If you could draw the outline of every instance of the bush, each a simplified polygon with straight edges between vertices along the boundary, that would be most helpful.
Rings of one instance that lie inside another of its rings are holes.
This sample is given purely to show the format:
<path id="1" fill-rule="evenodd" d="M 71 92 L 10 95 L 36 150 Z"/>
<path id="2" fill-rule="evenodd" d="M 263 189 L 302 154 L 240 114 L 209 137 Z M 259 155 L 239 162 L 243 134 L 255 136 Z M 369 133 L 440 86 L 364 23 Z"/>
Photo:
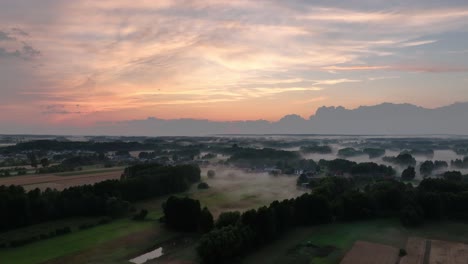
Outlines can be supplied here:
<path id="1" fill-rule="evenodd" d="M 197 230 L 199 225 L 199 220 L 201 212 L 200 203 L 198 200 L 194 200 L 187 197 L 182 198 L 171 196 L 163 205 L 164 217 L 164 221 L 167 226 L 175 230 L 189 232 Z"/>
<path id="2" fill-rule="evenodd" d="M 40 234 L 39 239 L 40 237 L 40 240 L 48 239 L 50 236 L 47 234 Z"/>
<path id="3" fill-rule="evenodd" d="M 232 212 L 225 212 L 220 214 L 216 222 L 216 228 L 220 228 L 228 226 L 232 226 L 237 224 L 239 222 L 241 215 L 239 211 L 236 211 Z"/>
<path id="4" fill-rule="evenodd" d="M 213 217 L 210 211 L 205 207 L 204 207 L 200 214 L 199 219 L 199 231 L 203 233 L 206 233 L 210 231 L 214 226 L 214 222 Z"/>
<path id="5" fill-rule="evenodd" d="M 408 168 L 403 171 L 401 176 L 402 180 L 409 181 L 414 179 L 416 175 L 415 168 L 411 166 L 408 167 Z"/>
<path id="6" fill-rule="evenodd" d="M 106 202 L 107 206 L 107 215 L 113 218 L 117 218 L 126 215 L 129 211 L 130 207 L 130 203 L 128 202 L 115 197 L 110 197 Z"/>
<path id="7" fill-rule="evenodd" d="M 139 213 L 135 215 L 134 215 L 132 219 L 134 220 L 141 221 L 145 219 L 148 213 L 149 212 L 145 209 L 141 209 Z"/>
<path id="8" fill-rule="evenodd" d="M 79 227 L 80 230 L 88 229 L 94 227 L 95 225 L 91 223 L 83 223 L 85 224 L 81 224 Z"/>
<path id="9" fill-rule="evenodd" d="M 200 189 L 208 189 L 209 187 L 209 185 L 207 183 L 203 182 L 202 182 L 198 184 L 197 188 Z"/>
<path id="10" fill-rule="evenodd" d="M 101 225 L 110 223 L 112 220 L 111 218 L 107 217 L 100 219 L 98 223 L 98 225 Z"/>
<path id="11" fill-rule="evenodd" d="M 208 178 L 212 179 L 213 178 L 214 178 L 216 174 L 214 170 L 208 170 L 207 174 Z"/>
<path id="12" fill-rule="evenodd" d="M 422 225 L 424 221 L 424 217 L 422 209 L 419 206 L 415 205 L 406 205 L 402 210 L 400 214 L 400 220 L 401 222 L 404 226 L 413 227 Z"/>
<path id="13" fill-rule="evenodd" d="M 68 227 L 60 228 L 55 230 L 55 234 L 58 236 L 60 235 L 64 235 L 70 233 L 71 233 L 71 228 L 67 226 Z"/>

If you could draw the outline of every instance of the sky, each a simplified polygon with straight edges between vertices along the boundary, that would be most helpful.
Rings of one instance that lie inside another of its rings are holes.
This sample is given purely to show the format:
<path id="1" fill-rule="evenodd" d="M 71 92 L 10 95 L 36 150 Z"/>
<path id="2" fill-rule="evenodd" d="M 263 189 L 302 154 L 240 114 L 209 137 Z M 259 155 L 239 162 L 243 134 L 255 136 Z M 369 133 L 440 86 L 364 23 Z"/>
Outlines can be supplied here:
<path id="1" fill-rule="evenodd" d="M 185 0 L 181 1 L 123 0 L 105 1 L 83 0 L 0 0 L 0 130 L 26 133 L 46 127 L 92 127 L 99 122 L 121 122 L 127 120 L 144 120 L 150 117 L 166 119 L 191 118 L 221 121 L 240 120 L 277 120 L 288 114 L 297 114 L 307 119 L 319 106 L 343 106 L 351 109 L 363 105 L 372 105 L 385 102 L 408 103 L 430 108 L 468 101 L 468 2 L 464 0 L 348 0 L 287 1 Z"/>

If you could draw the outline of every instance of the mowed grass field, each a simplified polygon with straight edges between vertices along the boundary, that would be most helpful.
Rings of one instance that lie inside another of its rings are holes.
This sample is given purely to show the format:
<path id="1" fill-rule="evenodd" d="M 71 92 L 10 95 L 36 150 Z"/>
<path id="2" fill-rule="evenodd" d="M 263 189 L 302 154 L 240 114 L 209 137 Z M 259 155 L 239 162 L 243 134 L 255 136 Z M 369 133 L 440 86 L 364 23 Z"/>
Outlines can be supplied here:
<path id="1" fill-rule="evenodd" d="M 65 256 L 70 255 L 94 248 L 114 240 L 143 231 L 148 231 L 157 232 L 159 226 L 157 219 L 162 215 L 161 212 L 151 213 L 146 221 L 135 221 L 128 219 L 119 219 L 107 224 L 97 226 L 84 230 L 75 230 L 72 233 L 32 243 L 21 247 L 4 249 L 0 250 L 0 263 L 24 264 L 33 263 L 41 263 Z M 37 229 L 38 227 L 31 226 L 22 230 L 28 230 Z M 125 248 L 124 244 L 121 248 Z M 21 230 L 16 231 L 21 233 Z"/>
<path id="2" fill-rule="evenodd" d="M 377 220 L 347 223 L 341 223 L 303 228 L 296 229 L 271 244 L 266 246 L 244 259 L 243 264 L 266 263 L 299 263 L 337 264 L 357 240 L 361 240 L 389 245 L 398 248 L 404 248 L 408 237 L 415 236 L 468 243 L 468 224 L 449 222 L 444 222 L 427 224 L 420 228 L 408 229 L 402 226 L 397 219 L 385 219 L 383 220 Z M 328 248 L 330 252 L 325 256 L 320 256 L 321 254 L 317 252 L 317 248 Z"/>

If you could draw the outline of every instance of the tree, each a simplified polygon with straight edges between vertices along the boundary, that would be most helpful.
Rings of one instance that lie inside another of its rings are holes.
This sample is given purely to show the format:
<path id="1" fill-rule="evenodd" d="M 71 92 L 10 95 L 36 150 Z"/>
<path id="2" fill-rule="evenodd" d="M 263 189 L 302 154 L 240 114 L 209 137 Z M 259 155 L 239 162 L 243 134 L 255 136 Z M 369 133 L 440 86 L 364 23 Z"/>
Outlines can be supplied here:
<path id="1" fill-rule="evenodd" d="M 448 168 L 448 163 L 445 161 L 441 161 L 437 160 L 435 161 L 434 162 L 434 169 L 436 170 L 441 169 Z"/>
<path id="2" fill-rule="evenodd" d="M 200 214 L 199 219 L 199 231 L 203 233 L 206 233 L 210 231 L 214 226 L 214 222 L 213 217 L 211 213 L 207 208 L 208 207 L 204 207 Z"/>
<path id="3" fill-rule="evenodd" d="M 420 167 L 420 173 L 424 176 L 429 176 L 431 174 L 435 167 L 434 163 L 432 161 L 428 160 L 428 161 L 423 162 Z"/>
<path id="4" fill-rule="evenodd" d="M 254 232 L 249 228 L 245 226 L 229 226 L 219 229 L 215 229 L 201 237 L 196 250 L 201 259 L 203 264 L 213 264 L 234 262 L 235 259 L 244 255 L 256 245 L 253 244 L 254 238 Z"/>
<path id="5" fill-rule="evenodd" d="M 444 179 L 449 180 L 447 181 L 461 182 L 463 180 L 463 176 L 461 172 L 459 171 L 448 171 L 443 174 Z"/>
<path id="6" fill-rule="evenodd" d="M 216 222 L 216 228 L 220 228 L 228 226 L 232 226 L 238 224 L 240 220 L 241 215 L 239 211 L 235 211 L 231 212 L 224 212 L 220 214 Z"/>
<path id="7" fill-rule="evenodd" d="M 130 207 L 130 203 L 128 202 L 115 197 L 111 197 L 106 200 L 107 205 L 107 215 L 113 218 L 121 217 L 122 216 L 129 212 Z"/>
<path id="8" fill-rule="evenodd" d="M 40 161 L 41 164 L 44 168 L 49 166 L 50 164 L 49 160 L 47 159 L 49 158 L 42 158 Z"/>
<path id="9" fill-rule="evenodd" d="M 416 175 L 415 168 L 411 166 L 408 167 L 408 168 L 403 171 L 401 176 L 402 180 L 409 181 L 414 179 Z"/>
<path id="10" fill-rule="evenodd" d="M 176 230 L 189 232 L 197 230 L 199 224 L 199 220 L 201 213 L 200 203 L 198 200 L 194 200 L 187 197 L 182 198 L 171 196 L 163 205 L 164 216 L 164 220 L 167 226 Z"/>
<path id="11" fill-rule="evenodd" d="M 38 166 L 38 162 L 35 154 L 34 153 L 30 153 L 29 152 L 28 157 L 30 161 L 30 165 L 35 168 Z"/>
<path id="12" fill-rule="evenodd" d="M 137 214 L 133 216 L 133 220 L 141 221 L 145 219 L 148 213 L 149 212 L 145 209 L 141 209 L 141 211 Z"/>
<path id="13" fill-rule="evenodd" d="M 332 153 L 332 148 L 326 145 L 321 146 L 317 145 L 312 145 L 310 146 L 302 146 L 300 147 L 300 151 L 304 153 L 312 153 L 327 154 Z"/>
<path id="14" fill-rule="evenodd" d="M 422 225 L 424 221 L 424 215 L 422 209 L 417 205 L 411 204 L 407 204 L 402 210 L 400 214 L 400 219 L 401 223 L 405 226 L 413 227 Z"/>
<path id="15" fill-rule="evenodd" d="M 338 208 L 341 212 L 337 215 L 344 220 L 354 220 L 367 219 L 374 214 L 374 210 L 371 199 L 368 195 L 364 193 L 359 191 L 353 190 L 343 194 L 338 201 Z"/>
<path id="16" fill-rule="evenodd" d="M 383 157 L 382 159 L 383 161 L 392 163 L 396 164 L 400 166 L 415 166 L 416 164 L 416 160 L 411 154 L 404 152 L 406 153 L 402 153 L 395 157 Z"/>
<path id="17" fill-rule="evenodd" d="M 199 189 L 208 189 L 209 187 L 209 185 L 205 182 L 200 182 L 197 187 Z"/>

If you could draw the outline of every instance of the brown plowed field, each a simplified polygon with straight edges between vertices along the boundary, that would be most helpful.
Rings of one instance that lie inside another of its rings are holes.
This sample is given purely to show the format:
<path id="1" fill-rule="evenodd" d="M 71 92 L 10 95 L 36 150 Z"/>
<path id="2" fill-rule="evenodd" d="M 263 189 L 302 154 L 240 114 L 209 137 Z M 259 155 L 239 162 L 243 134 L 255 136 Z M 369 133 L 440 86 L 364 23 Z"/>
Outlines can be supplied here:
<path id="1" fill-rule="evenodd" d="M 441 263 L 448 264 L 468 264 L 468 245 L 460 243 L 443 241 L 436 240 L 432 240 L 431 247 L 430 257 L 429 262 L 431 264 L 437 264 Z"/>
<path id="2" fill-rule="evenodd" d="M 124 170 L 119 170 L 108 172 L 97 172 L 90 174 L 79 175 L 71 176 L 59 176 L 52 174 L 30 175 L 20 176 L 16 176 L 4 178 L 0 178 L 0 185 L 19 185 L 23 186 L 27 190 L 31 190 L 37 188 L 44 190 L 47 188 L 62 190 L 66 188 L 74 186 L 78 186 L 88 184 L 92 184 L 106 180 L 113 179 L 119 179 Z"/>
<path id="3" fill-rule="evenodd" d="M 384 245 L 380 244 L 363 241 L 356 241 L 353 246 L 351 250 L 347 252 L 345 256 L 341 262 L 341 264 L 395 264 L 398 262 L 399 256 L 398 257 L 399 250 L 391 246 Z"/>
<path id="4" fill-rule="evenodd" d="M 400 261 L 400 264 L 424 264 L 424 258 L 426 247 L 426 239 L 417 237 L 409 237 L 406 246 L 407 255 L 403 257 Z"/>

